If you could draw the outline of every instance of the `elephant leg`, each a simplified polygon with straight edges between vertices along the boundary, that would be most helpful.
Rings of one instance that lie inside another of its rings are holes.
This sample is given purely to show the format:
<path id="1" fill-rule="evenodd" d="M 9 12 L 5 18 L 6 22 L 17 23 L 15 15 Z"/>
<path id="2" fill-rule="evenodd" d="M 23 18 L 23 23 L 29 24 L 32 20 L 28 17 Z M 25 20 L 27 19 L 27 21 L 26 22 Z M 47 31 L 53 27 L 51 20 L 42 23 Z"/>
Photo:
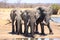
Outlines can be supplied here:
<path id="1" fill-rule="evenodd" d="M 52 29 L 50 27 L 50 22 L 49 21 L 50 17 L 46 17 L 44 21 L 45 21 L 50 33 L 48 34 L 53 34 Z"/>
<path id="2" fill-rule="evenodd" d="M 12 33 L 14 33 L 15 32 L 14 27 L 14 21 L 12 21 Z"/>
<path id="3" fill-rule="evenodd" d="M 24 21 L 24 34 L 26 31 L 26 26 Z"/>
<path id="4" fill-rule="evenodd" d="M 15 24 L 16 24 L 16 32 L 17 34 L 18 30 L 17 20 Z M 22 33 L 22 24 L 20 22 L 20 33 Z"/>
<path id="5" fill-rule="evenodd" d="M 24 33 L 26 33 L 26 23 L 24 21 L 24 25 L 25 29 L 24 27 Z"/>
<path id="6" fill-rule="evenodd" d="M 31 35 L 33 38 L 35 27 L 33 23 L 31 23 L 31 28 L 30 26 L 31 30 Z"/>
<path id="7" fill-rule="evenodd" d="M 38 33 L 38 23 L 35 27 L 35 32 Z"/>
<path id="8" fill-rule="evenodd" d="M 15 24 L 16 26 L 16 34 L 18 30 L 17 27 L 17 20 Z"/>
<path id="9" fill-rule="evenodd" d="M 48 22 L 47 26 L 49 30 L 49 34 L 53 34 L 52 29 L 50 27 L 50 23 Z"/>
<path id="10" fill-rule="evenodd" d="M 43 22 L 40 23 L 41 27 L 41 34 L 44 35 L 45 34 L 44 31 L 44 26 Z"/>
<path id="11" fill-rule="evenodd" d="M 28 27 L 27 23 L 24 23 L 25 27 L 24 32 L 26 35 L 28 32 Z"/>
<path id="12" fill-rule="evenodd" d="M 22 33 L 22 24 L 20 20 L 20 33 Z"/>
<path id="13" fill-rule="evenodd" d="M 33 36 L 33 27 L 31 27 L 31 36 Z"/>
<path id="14" fill-rule="evenodd" d="M 17 21 L 17 33 L 19 36 L 20 30 L 20 21 L 17 20 L 16 23 Z"/>
<path id="15" fill-rule="evenodd" d="M 28 27 L 26 27 L 26 34 L 28 34 Z"/>

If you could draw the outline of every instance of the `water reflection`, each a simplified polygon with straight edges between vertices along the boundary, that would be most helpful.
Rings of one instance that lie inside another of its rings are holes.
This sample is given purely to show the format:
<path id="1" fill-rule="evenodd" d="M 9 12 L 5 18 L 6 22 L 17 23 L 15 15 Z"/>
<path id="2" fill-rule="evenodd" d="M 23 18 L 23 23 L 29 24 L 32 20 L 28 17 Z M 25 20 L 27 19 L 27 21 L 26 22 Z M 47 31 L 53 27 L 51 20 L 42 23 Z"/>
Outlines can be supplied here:
<path id="1" fill-rule="evenodd" d="M 60 40 L 60 38 L 15 38 L 13 39 L 0 39 L 1 40 Z"/>
<path id="2" fill-rule="evenodd" d="M 60 17 L 52 17 L 51 19 L 55 22 L 60 23 Z"/>

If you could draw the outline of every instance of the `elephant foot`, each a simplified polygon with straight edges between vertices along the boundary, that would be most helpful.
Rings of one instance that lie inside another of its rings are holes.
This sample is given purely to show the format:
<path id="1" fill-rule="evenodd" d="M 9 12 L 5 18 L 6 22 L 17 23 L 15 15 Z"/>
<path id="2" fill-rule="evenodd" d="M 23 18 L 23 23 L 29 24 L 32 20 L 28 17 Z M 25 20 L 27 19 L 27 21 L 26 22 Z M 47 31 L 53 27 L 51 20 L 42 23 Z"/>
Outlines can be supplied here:
<path id="1" fill-rule="evenodd" d="M 24 32 L 25 35 L 28 35 L 28 32 Z"/>
<path id="2" fill-rule="evenodd" d="M 34 38 L 33 34 L 27 34 L 27 37 L 31 37 Z"/>
<path id="3" fill-rule="evenodd" d="M 48 33 L 51 34 L 53 35 L 53 32 Z"/>
<path id="4" fill-rule="evenodd" d="M 19 33 L 16 34 L 19 35 Z"/>
<path id="5" fill-rule="evenodd" d="M 24 31 L 24 34 L 28 34 L 28 31 Z"/>
<path id="6" fill-rule="evenodd" d="M 34 36 L 30 34 L 25 34 L 26 37 L 29 37 L 34 38 Z"/>
<path id="7" fill-rule="evenodd" d="M 42 33 L 40 34 L 44 36 L 48 34 Z"/>
<path id="8" fill-rule="evenodd" d="M 19 35 L 19 32 L 15 33 L 18 35 Z"/>
<path id="9" fill-rule="evenodd" d="M 33 32 L 37 34 L 40 32 L 36 31 L 37 32 Z"/>
<path id="10" fill-rule="evenodd" d="M 29 34 L 25 33 L 24 36 L 28 37 L 28 35 Z"/>
<path id="11" fill-rule="evenodd" d="M 35 36 L 31 35 L 32 38 L 35 38 L 33 37 Z"/>
<path id="12" fill-rule="evenodd" d="M 26 31 L 23 32 L 26 33 Z"/>
<path id="13" fill-rule="evenodd" d="M 32 34 L 30 34 L 30 37 L 34 38 L 34 35 Z"/>
<path id="14" fill-rule="evenodd" d="M 16 32 L 14 31 L 12 31 L 12 34 Z"/>
<path id="15" fill-rule="evenodd" d="M 21 34 L 22 34 L 22 31 L 18 32 Z"/>

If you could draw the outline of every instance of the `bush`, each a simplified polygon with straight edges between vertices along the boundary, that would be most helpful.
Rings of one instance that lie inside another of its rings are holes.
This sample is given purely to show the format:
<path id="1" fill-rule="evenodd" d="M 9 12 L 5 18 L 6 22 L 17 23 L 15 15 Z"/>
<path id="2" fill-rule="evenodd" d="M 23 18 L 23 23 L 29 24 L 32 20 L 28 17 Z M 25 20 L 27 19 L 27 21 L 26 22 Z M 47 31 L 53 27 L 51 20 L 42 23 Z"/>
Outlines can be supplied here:
<path id="1" fill-rule="evenodd" d="M 57 14 L 58 10 L 60 9 L 60 5 L 54 4 L 52 4 L 53 12 L 53 14 Z"/>

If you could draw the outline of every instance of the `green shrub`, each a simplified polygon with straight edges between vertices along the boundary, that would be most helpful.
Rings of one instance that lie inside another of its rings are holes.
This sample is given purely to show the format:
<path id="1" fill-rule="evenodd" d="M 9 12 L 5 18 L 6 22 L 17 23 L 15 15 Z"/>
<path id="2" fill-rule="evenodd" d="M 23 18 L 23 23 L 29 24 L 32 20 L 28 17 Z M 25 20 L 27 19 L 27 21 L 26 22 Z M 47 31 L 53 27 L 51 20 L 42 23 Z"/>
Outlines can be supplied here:
<path id="1" fill-rule="evenodd" d="M 60 9 L 60 5 L 56 4 L 52 4 L 53 12 L 53 14 L 57 14 L 58 10 Z"/>

